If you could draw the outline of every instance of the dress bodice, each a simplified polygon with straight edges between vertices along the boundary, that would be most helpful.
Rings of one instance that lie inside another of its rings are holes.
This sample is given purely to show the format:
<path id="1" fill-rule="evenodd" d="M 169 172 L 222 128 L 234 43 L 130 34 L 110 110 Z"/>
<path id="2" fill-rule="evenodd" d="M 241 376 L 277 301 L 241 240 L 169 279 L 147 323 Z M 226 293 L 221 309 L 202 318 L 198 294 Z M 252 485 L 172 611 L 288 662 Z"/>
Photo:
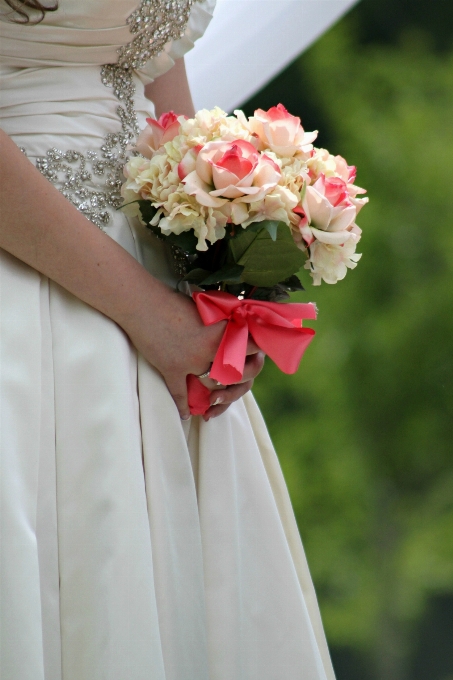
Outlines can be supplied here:
<path id="1" fill-rule="evenodd" d="M 140 0 L 83 0 L 60 0 L 57 12 L 48 12 L 41 23 L 24 25 L 12 21 L 12 11 L 6 3 L 0 1 L 0 64 L 12 67 L 27 67 L 100 65 L 119 62 L 136 70 L 144 82 L 151 80 L 169 69 L 175 61 L 192 47 L 195 40 L 202 35 L 212 15 L 215 0 Z"/>
<path id="2" fill-rule="evenodd" d="M 143 85 L 164 73 L 193 46 L 195 40 L 202 35 L 212 16 L 215 0 L 73 0 L 59 0 L 58 11 L 46 13 L 43 22 L 21 25 L 12 21 L 11 10 L 4 0 L 0 0 L 0 125 L 27 154 L 46 177 L 57 186 L 70 201 L 99 226 L 113 223 L 115 210 L 121 203 L 119 192 L 123 179 L 122 169 L 140 128 L 144 127 L 146 117 L 154 114 L 152 103 L 144 97 Z"/>

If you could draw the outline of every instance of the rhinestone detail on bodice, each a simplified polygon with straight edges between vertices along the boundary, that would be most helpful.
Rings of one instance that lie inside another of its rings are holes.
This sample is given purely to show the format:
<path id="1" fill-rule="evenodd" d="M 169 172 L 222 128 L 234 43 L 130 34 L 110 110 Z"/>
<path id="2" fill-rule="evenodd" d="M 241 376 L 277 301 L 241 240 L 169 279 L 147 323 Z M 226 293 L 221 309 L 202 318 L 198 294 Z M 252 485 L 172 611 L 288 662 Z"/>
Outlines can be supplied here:
<path id="1" fill-rule="evenodd" d="M 118 50 L 119 57 L 118 64 L 124 68 L 142 68 L 150 58 L 159 54 L 170 40 L 176 40 L 183 37 L 189 18 L 191 8 L 195 0 L 142 0 L 140 6 L 128 17 L 127 22 L 130 32 L 137 35 L 134 39 Z"/>
<path id="2" fill-rule="evenodd" d="M 49 149 L 45 155 L 36 158 L 36 166 L 45 177 L 56 186 L 71 203 L 90 220 L 102 229 L 111 221 L 111 211 L 119 208 L 122 201 L 120 192 L 123 181 L 123 168 L 139 131 L 134 102 L 135 87 L 132 75 L 134 69 L 143 67 L 147 61 L 161 53 L 166 44 L 183 36 L 188 22 L 191 8 L 196 0 L 142 0 L 139 6 L 127 19 L 130 32 L 137 36 L 118 50 L 119 57 L 117 64 L 108 64 L 101 67 L 101 81 L 107 87 L 112 88 L 119 104 L 116 110 L 121 126 L 116 133 L 107 133 L 99 150 L 83 153 L 73 150 Z"/>

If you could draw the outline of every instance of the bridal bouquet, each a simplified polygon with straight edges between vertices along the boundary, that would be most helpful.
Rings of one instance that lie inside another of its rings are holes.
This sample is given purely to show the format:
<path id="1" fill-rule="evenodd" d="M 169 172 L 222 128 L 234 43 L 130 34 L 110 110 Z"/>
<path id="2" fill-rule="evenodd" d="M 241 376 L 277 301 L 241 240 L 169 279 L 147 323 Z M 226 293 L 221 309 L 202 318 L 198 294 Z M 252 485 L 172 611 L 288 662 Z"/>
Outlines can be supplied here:
<path id="1" fill-rule="evenodd" d="M 294 372 L 314 331 L 302 327 L 302 318 L 316 318 L 313 304 L 274 304 L 288 297 L 289 292 L 303 289 L 298 274 L 302 268 L 308 269 L 315 285 L 320 285 L 322 280 L 332 284 L 344 278 L 348 268 L 354 269 L 361 256 L 355 251 L 362 232 L 356 223 L 357 213 L 368 200 L 360 195 L 366 192 L 354 184 L 356 170 L 341 157 L 312 146 L 318 133 L 304 131 L 300 121 L 280 104 L 266 111 L 258 110 L 249 119 L 239 110 L 231 117 L 219 108 L 199 111 L 192 120 L 169 111 L 157 120 L 147 119 L 148 126 L 139 136 L 136 147 L 137 154 L 128 161 L 124 170 L 126 180 L 122 188 L 125 210 L 137 216 L 158 236 L 171 244 L 184 279 L 199 289 L 193 296 L 205 324 L 228 318 L 229 323 L 210 374 L 222 384 L 231 384 L 241 378 L 248 332 L 252 334 L 257 344 L 286 372 Z"/>

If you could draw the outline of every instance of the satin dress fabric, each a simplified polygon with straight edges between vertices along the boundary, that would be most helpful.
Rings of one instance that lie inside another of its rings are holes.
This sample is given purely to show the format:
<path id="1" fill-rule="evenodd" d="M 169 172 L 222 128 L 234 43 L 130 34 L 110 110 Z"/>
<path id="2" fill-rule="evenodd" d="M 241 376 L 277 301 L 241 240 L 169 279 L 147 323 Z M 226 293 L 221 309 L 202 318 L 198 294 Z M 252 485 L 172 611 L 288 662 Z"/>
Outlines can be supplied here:
<path id="1" fill-rule="evenodd" d="M 334 678 L 315 595 L 284 480 L 263 420 L 251 394 L 232 405 L 225 414 L 206 423 L 196 416 L 183 423 L 160 374 L 139 355 L 118 325 L 6 252 L 0 251 L 0 333 L 1 551 L 1 632 L 0 677 L 4 680 L 322 680 Z M 118 130 L 117 99 L 100 80 L 100 65 L 117 61 L 117 48 L 131 40 L 125 18 L 137 7 L 137 0 L 60 0 L 60 7 L 39 25 L 26 27 L 11 23 L 3 12 L 0 23 L 0 125 L 32 158 L 53 148 L 97 151 L 106 133 Z M 105 231 L 155 275 L 173 285 L 176 281 L 166 249 L 137 222 L 117 212 Z M 141 124 L 154 111 L 143 95 L 143 85 L 167 70 L 205 29 L 213 10 L 210 2 L 195 3 L 184 38 L 169 44 L 136 75 L 136 106 Z"/>

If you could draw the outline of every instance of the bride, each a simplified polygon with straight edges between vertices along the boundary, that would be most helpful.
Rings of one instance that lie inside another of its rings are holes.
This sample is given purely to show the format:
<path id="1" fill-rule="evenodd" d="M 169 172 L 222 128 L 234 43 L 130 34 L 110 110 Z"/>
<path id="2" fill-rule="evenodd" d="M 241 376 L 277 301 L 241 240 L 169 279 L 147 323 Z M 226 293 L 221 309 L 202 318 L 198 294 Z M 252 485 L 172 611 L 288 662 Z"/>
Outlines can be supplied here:
<path id="1" fill-rule="evenodd" d="M 1 222 L 0 253 L 1 544 L 2 564 L 0 676 L 6 680 L 332 680 L 333 674 L 313 588 L 280 467 L 250 389 L 264 359 L 251 341 L 243 383 L 225 388 L 201 377 L 212 390 L 211 407 L 204 418 L 189 417 L 185 376 L 207 372 L 223 332 L 222 324 L 204 327 L 189 296 L 176 292 L 176 270 L 168 251 L 139 222 L 118 212 L 121 167 L 145 118 L 171 109 L 189 116 L 194 115 L 182 58 L 205 29 L 213 10 L 212 0 L 61 0 L 49 9 L 36 0 L 1 0 L 0 31 Z"/>

